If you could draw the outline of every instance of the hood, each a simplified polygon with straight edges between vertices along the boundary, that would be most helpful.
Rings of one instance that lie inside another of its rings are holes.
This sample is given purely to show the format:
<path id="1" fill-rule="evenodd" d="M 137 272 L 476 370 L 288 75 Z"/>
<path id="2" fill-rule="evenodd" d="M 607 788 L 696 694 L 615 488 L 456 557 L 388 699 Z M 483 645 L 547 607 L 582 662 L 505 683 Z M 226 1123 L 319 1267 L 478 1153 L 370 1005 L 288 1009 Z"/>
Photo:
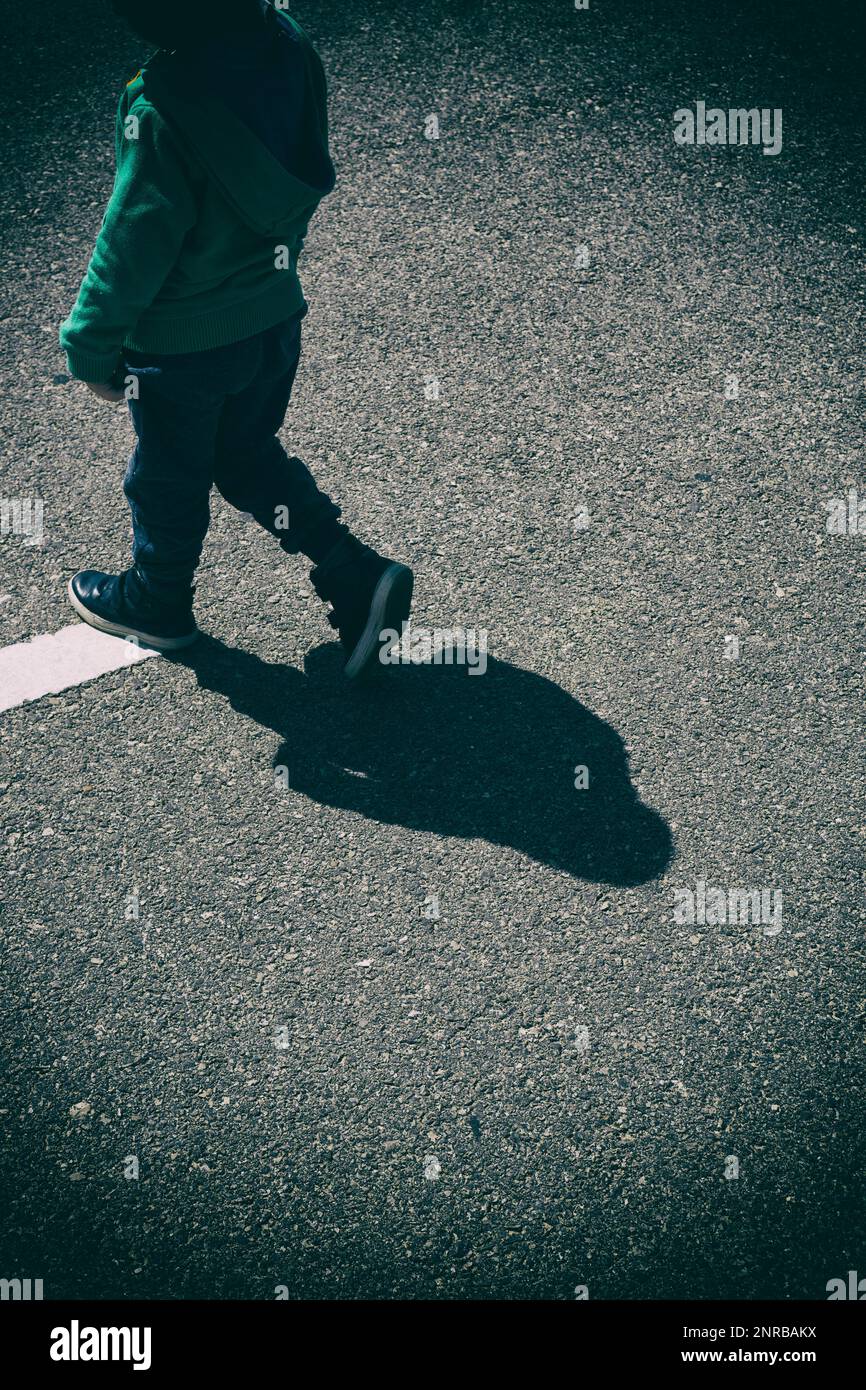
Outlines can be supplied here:
<path id="1" fill-rule="evenodd" d="M 261 237 L 288 237 L 305 225 L 320 200 L 334 187 L 335 173 L 328 149 L 326 87 L 321 61 L 300 26 L 284 12 L 268 11 L 261 30 L 205 41 L 193 54 L 158 52 L 141 71 L 142 93 L 155 106 L 179 139 L 203 167 L 240 218 Z"/>

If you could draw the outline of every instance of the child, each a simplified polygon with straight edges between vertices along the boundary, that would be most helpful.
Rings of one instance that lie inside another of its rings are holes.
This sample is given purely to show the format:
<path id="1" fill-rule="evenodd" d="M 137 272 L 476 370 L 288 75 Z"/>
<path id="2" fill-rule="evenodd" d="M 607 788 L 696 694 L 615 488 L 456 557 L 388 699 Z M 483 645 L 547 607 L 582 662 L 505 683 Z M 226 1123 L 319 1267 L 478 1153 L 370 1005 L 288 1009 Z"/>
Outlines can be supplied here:
<path id="1" fill-rule="evenodd" d="M 105 401 L 128 399 L 137 441 L 123 484 L 133 521 L 133 565 L 119 576 L 88 569 L 72 577 L 68 595 L 79 616 L 94 627 L 168 651 L 189 645 L 198 635 L 192 613 L 192 582 L 209 522 L 209 491 L 214 483 L 225 498 L 272 533 L 288 553 L 302 552 L 314 562 L 311 578 L 347 653 L 345 675 L 355 678 L 375 663 L 382 629 L 401 630 L 409 615 L 413 573 L 361 544 L 339 520 L 340 508 L 320 490 L 301 459 L 287 456 L 278 440 L 297 367 L 305 303 L 296 267 L 310 218 L 336 178 L 328 150 L 325 80 L 320 60 L 298 23 L 267 0 L 112 0 L 112 7 L 138 35 L 159 48 L 130 83 L 119 103 L 115 139 L 117 170 L 114 188 L 77 302 L 59 333 L 71 373 Z"/>

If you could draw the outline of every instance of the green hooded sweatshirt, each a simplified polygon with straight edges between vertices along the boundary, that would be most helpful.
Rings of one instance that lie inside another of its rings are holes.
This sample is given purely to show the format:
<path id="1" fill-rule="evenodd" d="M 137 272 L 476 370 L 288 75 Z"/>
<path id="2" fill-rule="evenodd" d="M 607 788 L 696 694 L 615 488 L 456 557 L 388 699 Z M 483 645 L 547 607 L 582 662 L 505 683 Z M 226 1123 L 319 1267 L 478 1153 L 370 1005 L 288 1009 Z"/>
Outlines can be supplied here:
<path id="1" fill-rule="evenodd" d="M 219 81 L 226 71 L 203 72 L 200 58 L 160 49 L 128 85 L 119 103 L 115 130 L 116 172 L 114 187 L 76 304 L 59 331 L 71 375 L 86 382 L 108 382 L 122 365 L 123 350 L 170 354 L 205 350 L 253 336 L 305 308 L 296 263 L 313 211 L 334 185 L 334 168 L 329 155 L 325 80 L 320 59 L 300 26 L 283 11 L 268 13 L 254 61 L 266 66 L 246 71 L 248 87 L 270 88 L 280 112 L 283 89 L 295 124 L 283 144 L 269 119 L 265 140 L 220 97 Z"/>

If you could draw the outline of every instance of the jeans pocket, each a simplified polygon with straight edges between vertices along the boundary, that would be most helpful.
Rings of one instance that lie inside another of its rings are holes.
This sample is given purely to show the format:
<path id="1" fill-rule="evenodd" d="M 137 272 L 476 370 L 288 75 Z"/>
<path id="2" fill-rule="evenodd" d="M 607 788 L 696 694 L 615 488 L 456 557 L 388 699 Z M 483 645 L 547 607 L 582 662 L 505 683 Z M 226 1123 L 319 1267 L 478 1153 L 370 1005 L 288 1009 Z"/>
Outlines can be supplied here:
<path id="1" fill-rule="evenodd" d="M 256 377 L 261 365 L 261 335 L 198 352 L 170 354 L 150 354 L 131 352 L 125 354 L 126 374 L 138 377 L 161 395 L 174 399 L 187 399 L 204 402 L 218 400 L 241 391 Z"/>

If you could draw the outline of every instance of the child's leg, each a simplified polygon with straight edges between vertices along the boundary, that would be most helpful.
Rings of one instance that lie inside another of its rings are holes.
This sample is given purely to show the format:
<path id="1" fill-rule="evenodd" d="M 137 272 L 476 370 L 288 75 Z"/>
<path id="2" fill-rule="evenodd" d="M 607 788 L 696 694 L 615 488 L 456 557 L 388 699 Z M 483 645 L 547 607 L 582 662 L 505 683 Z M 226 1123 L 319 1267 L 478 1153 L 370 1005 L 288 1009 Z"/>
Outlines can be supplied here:
<path id="1" fill-rule="evenodd" d="M 137 438 L 123 486 L 132 513 L 133 573 L 149 597 L 167 603 L 190 588 L 210 520 L 209 494 L 214 475 L 215 448 L 222 408 L 230 390 L 250 379 L 260 365 L 255 341 L 200 353 L 164 354 L 158 357 L 129 354 L 128 369 L 138 383 L 138 396 L 128 401 Z"/>
<path id="2" fill-rule="evenodd" d="M 133 566 L 117 575 L 91 568 L 74 574 L 67 587 L 71 604 L 87 623 L 107 633 L 139 639 L 164 650 L 185 647 L 198 634 L 192 614 L 192 582 L 209 522 L 209 493 L 213 478 L 216 439 L 224 400 L 231 394 L 242 391 L 258 375 L 263 355 L 259 336 L 238 343 L 190 354 L 159 354 L 127 353 L 127 371 L 137 382 L 137 391 L 129 403 L 137 440 L 124 483 L 133 521 Z"/>
<path id="3" fill-rule="evenodd" d="M 123 484 L 133 516 L 133 567 L 118 576 L 98 570 L 82 570 L 69 581 L 68 592 L 74 608 L 90 625 L 119 636 L 132 636 L 166 650 L 186 646 L 197 636 L 191 608 L 192 582 L 209 522 L 209 491 L 213 481 L 231 504 L 253 515 L 291 553 L 301 551 L 315 562 L 310 578 L 318 595 L 333 607 L 329 617 L 347 653 L 345 673 L 353 679 L 374 665 L 382 642 L 390 643 L 408 619 L 414 577 L 408 567 L 385 558 L 355 539 L 339 521 L 340 508 L 319 489 L 301 459 L 287 456 L 276 436 L 289 401 L 300 349 L 300 318 L 235 344 L 194 354 L 150 356 L 128 353 L 127 369 L 138 379 L 139 393 L 129 402 L 138 440 Z"/>
<path id="4" fill-rule="evenodd" d="M 300 317 L 272 329 L 262 336 L 262 364 L 258 376 L 242 391 L 225 399 L 215 443 L 214 482 L 224 497 L 237 509 L 251 514 L 259 524 L 279 539 L 283 549 L 290 553 L 302 552 L 317 563 L 327 555 L 347 532 L 338 522 L 340 508 L 320 490 L 302 460 L 286 454 L 277 436 L 289 402 L 300 353 Z"/>
<path id="5" fill-rule="evenodd" d="M 129 355 L 128 370 L 137 379 L 138 397 L 129 401 L 137 440 L 123 484 L 131 510 L 133 527 L 133 591 L 140 587 L 148 598 L 160 603 L 173 603 L 189 592 L 209 522 L 209 493 L 213 478 L 216 439 L 225 392 L 239 365 L 223 352 L 159 356 Z"/>
<path id="6" fill-rule="evenodd" d="M 214 481 L 229 503 L 250 514 L 291 553 L 301 552 L 315 562 L 310 578 L 318 595 L 333 606 L 328 620 L 338 632 L 346 653 L 345 675 L 355 679 L 376 663 L 381 633 L 401 632 L 410 612 L 413 576 L 407 567 L 384 558 L 354 538 L 339 521 L 340 508 L 320 490 L 301 459 L 287 456 L 276 436 L 285 415 L 298 362 L 300 347 L 300 319 L 276 327 L 262 336 L 262 362 L 259 374 L 245 389 L 230 396 L 223 407 L 215 448 Z"/>

